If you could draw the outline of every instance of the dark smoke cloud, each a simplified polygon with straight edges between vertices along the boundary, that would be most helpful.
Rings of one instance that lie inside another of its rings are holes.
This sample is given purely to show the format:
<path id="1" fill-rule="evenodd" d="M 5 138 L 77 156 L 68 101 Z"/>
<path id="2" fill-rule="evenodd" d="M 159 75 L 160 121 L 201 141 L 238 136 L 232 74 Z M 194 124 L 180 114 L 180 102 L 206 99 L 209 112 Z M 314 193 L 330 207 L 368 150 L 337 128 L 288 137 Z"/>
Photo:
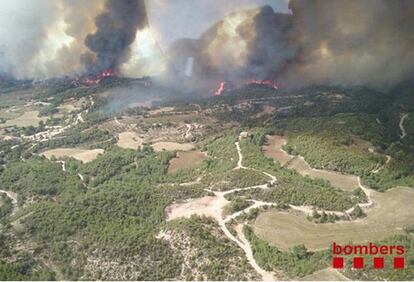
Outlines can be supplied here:
<path id="1" fill-rule="evenodd" d="M 85 44 L 94 54 L 94 56 L 86 55 L 83 60 L 87 66 L 89 72 L 93 73 L 108 69 L 119 71 L 119 67 L 129 59 L 130 51 L 130 46 L 135 40 L 137 30 L 141 29 L 148 25 L 147 17 L 144 0 L 107 0 L 105 6 L 105 11 L 97 17 L 95 23 L 97 28 L 96 32 L 87 36 L 85 40 Z"/>
<path id="2" fill-rule="evenodd" d="M 238 12 L 236 16 L 230 16 L 221 21 L 204 33 L 199 40 L 193 42 L 185 47 L 185 41 L 177 42 L 172 51 L 174 70 L 183 66 L 187 55 L 195 57 L 199 77 L 206 76 L 214 80 L 271 79 L 286 87 L 298 87 L 316 84 L 339 85 L 347 86 L 360 85 L 370 86 L 380 89 L 391 87 L 401 82 L 412 78 L 414 74 L 414 1 L 406 0 L 291 0 L 289 4 L 290 14 L 274 13 L 270 7 L 265 7 L 252 14 L 253 10 Z M 242 19 L 242 21 L 230 20 L 234 28 L 230 31 L 225 28 L 227 20 L 234 18 Z M 189 47 L 193 48 L 188 52 Z"/>
<path id="3" fill-rule="evenodd" d="M 171 60 L 170 68 L 173 72 L 181 74 L 186 61 L 190 57 L 194 57 L 195 65 L 194 80 L 211 80 L 215 83 L 219 80 L 231 81 L 237 83 L 245 81 L 271 79 L 284 69 L 287 62 L 295 58 L 298 53 L 298 49 L 295 45 L 288 42 L 287 34 L 291 26 L 291 18 L 290 14 L 276 13 L 269 5 L 264 7 L 247 10 L 231 14 L 217 23 L 202 35 L 199 40 L 179 40 L 175 42 L 169 52 Z"/>
<path id="4" fill-rule="evenodd" d="M 291 0 L 287 11 L 287 0 L 232 0 L 226 1 L 204 0 L 148 0 L 149 14 L 153 24 L 148 29 L 145 0 L 36 0 L 3 0 L 0 6 L 0 72 L 9 73 L 18 78 L 41 78 L 65 75 L 77 75 L 86 72 L 93 73 L 108 69 L 112 69 L 122 75 L 145 75 L 148 69 L 147 64 L 163 65 L 155 69 L 163 70 L 165 64 L 170 78 L 182 77 L 195 85 L 214 84 L 219 80 L 271 79 L 277 81 L 283 86 L 301 86 L 313 84 L 347 85 L 366 85 L 380 88 L 389 87 L 414 76 L 414 0 Z M 181 36 L 191 37 L 173 43 L 169 51 L 162 45 L 159 49 L 158 42 L 170 42 Z M 185 70 L 189 61 L 194 62 L 191 77 L 186 76 Z M 270 7 L 246 10 L 266 3 L 283 13 L 274 12 Z M 155 48 L 159 50 L 155 56 L 150 51 Z M 219 21 L 202 33 L 212 22 Z M 222 20 L 222 14 L 231 14 Z M 152 40 L 156 43 L 144 46 Z M 144 70 L 138 74 L 136 69 Z"/>

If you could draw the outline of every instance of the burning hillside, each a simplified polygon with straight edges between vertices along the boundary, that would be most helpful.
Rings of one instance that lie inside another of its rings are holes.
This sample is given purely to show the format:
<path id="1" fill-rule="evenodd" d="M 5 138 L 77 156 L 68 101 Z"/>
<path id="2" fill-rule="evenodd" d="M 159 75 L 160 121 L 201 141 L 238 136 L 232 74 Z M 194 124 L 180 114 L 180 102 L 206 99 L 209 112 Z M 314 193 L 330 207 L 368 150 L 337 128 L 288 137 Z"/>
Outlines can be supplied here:
<path id="1" fill-rule="evenodd" d="M 292 0 L 289 4 L 292 14 L 276 13 L 270 7 L 266 7 L 233 13 L 212 27 L 197 40 L 182 40 L 173 45 L 171 49 L 170 71 L 174 73 L 183 66 L 189 57 L 194 58 L 193 81 L 210 80 L 213 88 L 219 81 L 230 81 L 239 85 L 249 81 L 254 84 L 266 84 L 276 89 L 282 82 L 285 87 L 297 87 L 314 84 L 343 85 L 365 85 L 377 87 L 391 86 L 404 80 L 410 79 L 414 71 L 414 61 L 408 58 L 414 58 L 414 42 L 409 30 L 414 26 L 414 4 L 406 1 L 378 1 L 372 6 L 370 1 L 310 1 Z"/>
<path id="2" fill-rule="evenodd" d="M 178 31 L 174 21 L 166 15 L 157 19 L 170 28 L 168 34 L 160 34 L 156 27 L 151 25 L 151 13 L 166 6 L 168 1 L 151 1 L 151 9 L 147 9 L 149 3 L 144 0 L 123 0 L 71 1 L 61 0 L 40 2 L 40 9 L 34 7 L 33 1 L 23 0 L 27 7 L 10 13 L 14 17 L 4 17 L 3 28 L 16 24 L 20 33 L 12 33 L 6 28 L 0 29 L 3 43 L 0 47 L 0 73 L 9 73 L 19 78 L 40 78 L 61 76 L 82 77 L 86 84 L 99 83 L 103 78 L 114 75 L 138 77 L 148 75 L 150 69 L 156 73 L 162 82 L 167 82 L 179 88 L 202 89 L 213 89 L 221 80 L 239 85 L 248 82 L 267 85 L 276 89 L 283 82 L 283 87 L 302 86 L 316 84 L 345 85 L 391 86 L 411 78 L 414 73 L 414 41 L 412 35 L 414 24 L 414 5 L 412 1 L 398 0 L 394 1 L 378 0 L 373 4 L 371 0 L 318 0 L 312 1 L 292 0 L 283 12 L 275 12 L 271 6 L 260 7 L 241 5 L 251 9 L 242 9 L 232 1 L 228 3 L 213 1 L 207 7 L 226 6 L 226 11 L 233 11 L 200 34 L 190 34 L 190 38 L 178 40 L 168 46 L 159 46 L 163 38 L 173 38 Z M 186 1 L 187 26 L 199 25 L 199 20 L 189 16 L 202 4 L 198 1 Z M 44 11 L 49 17 L 37 13 L 29 14 L 31 10 Z M 181 9 L 183 4 L 174 2 L 174 9 Z M 250 0 L 256 4 L 264 1 Z"/>

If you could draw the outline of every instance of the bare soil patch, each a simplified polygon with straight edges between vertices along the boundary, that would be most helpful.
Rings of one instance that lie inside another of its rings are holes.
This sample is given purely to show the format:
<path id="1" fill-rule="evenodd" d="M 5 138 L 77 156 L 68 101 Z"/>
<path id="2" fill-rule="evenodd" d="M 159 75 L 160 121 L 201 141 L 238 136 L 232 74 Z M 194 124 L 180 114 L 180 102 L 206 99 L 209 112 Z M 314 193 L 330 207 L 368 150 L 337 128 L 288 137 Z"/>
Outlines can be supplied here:
<path id="1" fill-rule="evenodd" d="M 141 147 L 143 143 L 143 139 L 139 137 L 139 136 L 137 133 L 130 131 L 126 132 L 124 132 L 120 133 L 118 137 L 119 139 L 117 145 L 122 148 L 127 149 L 132 149 L 136 150 L 140 147 Z"/>
<path id="2" fill-rule="evenodd" d="M 282 146 L 286 145 L 286 141 L 283 137 L 279 136 L 266 136 L 266 142 L 262 149 L 264 153 L 267 157 L 272 158 L 284 165 L 289 162 L 292 158 L 292 157 L 282 150 Z"/>
<path id="3" fill-rule="evenodd" d="M 169 168 L 168 169 L 168 173 L 173 173 L 180 169 L 184 169 L 193 168 L 198 166 L 201 165 L 202 161 L 207 158 L 207 157 L 206 153 L 199 151 L 190 151 L 186 152 L 179 152 L 177 153 L 177 157 L 172 159 L 170 162 Z"/>
<path id="4" fill-rule="evenodd" d="M 414 189 L 408 188 L 395 188 L 382 193 L 370 190 L 371 197 L 374 203 L 374 206 L 366 210 L 367 217 L 356 221 L 350 221 L 322 224 L 316 224 L 307 220 L 305 215 L 298 213 L 277 211 L 273 210 L 263 213 L 256 219 L 254 226 L 254 231 L 258 236 L 281 249 L 286 250 L 298 244 L 303 244 L 311 250 L 327 249 L 333 241 L 340 243 L 345 243 L 351 241 L 358 243 L 383 239 L 391 235 L 403 233 L 403 226 L 414 224 L 414 211 L 411 207 L 414 200 Z"/>
<path id="5" fill-rule="evenodd" d="M 194 145 L 193 145 L 189 143 L 185 143 L 167 142 L 158 142 L 152 145 L 155 151 L 159 152 L 164 150 L 171 151 L 189 151 L 193 149 L 194 149 Z"/>
<path id="6" fill-rule="evenodd" d="M 222 216 L 222 212 L 224 207 L 229 203 L 224 197 L 210 196 L 199 198 L 186 201 L 182 203 L 177 203 L 173 204 L 166 208 L 167 220 L 171 220 L 181 218 L 189 218 L 193 215 L 212 217 L 218 220 L 220 220 Z"/>
<path id="7" fill-rule="evenodd" d="M 99 154 L 103 154 L 105 150 L 101 149 L 87 150 L 86 149 L 66 148 L 61 148 L 59 149 L 55 149 L 46 151 L 42 153 L 42 155 L 49 159 L 53 156 L 57 158 L 67 157 L 71 157 L 78 160 L 83 162 L 86 163 L 90 162 L 97 158 Z"/>

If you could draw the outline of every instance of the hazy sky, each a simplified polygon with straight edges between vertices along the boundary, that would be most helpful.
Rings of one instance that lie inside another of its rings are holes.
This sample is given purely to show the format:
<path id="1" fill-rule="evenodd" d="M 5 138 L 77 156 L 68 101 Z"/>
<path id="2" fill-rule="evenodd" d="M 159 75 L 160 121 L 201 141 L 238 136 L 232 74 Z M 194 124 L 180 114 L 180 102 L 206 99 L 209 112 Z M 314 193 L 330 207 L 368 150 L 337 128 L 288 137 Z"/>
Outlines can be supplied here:
<path id="1" fill-rule="evenodd" d="M 164 47 L 173 41 L 178 38 L 196 38 L 213 24 L 221 19 L 225 15 L 239 9 L 250 8 L 266 5 L 271 5 L 275 11 L 288 13 L 288 0 L 146 0 L 147 8 L 151 25 L 159 32 L 158 37 Z"/>

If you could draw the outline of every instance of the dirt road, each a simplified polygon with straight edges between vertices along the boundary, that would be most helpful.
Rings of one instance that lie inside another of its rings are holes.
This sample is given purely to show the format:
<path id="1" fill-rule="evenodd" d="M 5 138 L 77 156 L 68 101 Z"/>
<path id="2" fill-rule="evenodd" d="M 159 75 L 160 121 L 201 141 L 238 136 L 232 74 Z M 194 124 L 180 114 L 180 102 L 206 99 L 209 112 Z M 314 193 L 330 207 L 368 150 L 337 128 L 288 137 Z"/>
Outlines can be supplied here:
<path id="1" fill-rule="evenodd" d="M 240 223 L 237 227 L 237 236 L 235 236 L 231 233 L 226 224 L 244 213 L 246 213 L 253 209 L 265 206 L 273 206 L 275 203 L 268 203 L 254 200 L 250 200 L 253 204 L 243 210 L 234 213 L 230 215 L 224 216 L 224 208 L 230 203 L 224 196 L 237 192 L 254 189 L 269 189 L 268 183 L 252 186 L 244 188 L 237 188 L 227 191 L 222 191 L 222 192 L 205 189 L 209 192 L 215 195 L 192 200 L 185 203 L 175 204 L 167 208 L 168 220 L 184 217 L 188 218 L 195 214 L 214 217 L 218 221 L 219 225 L 223 232 L 230 240 L 234 242 L 243 250 L 250 265 L 255 269 L 257 273 L 261 275 L 263 281 L 275 281 L 276 279 L 274 273 L 262 269 L 257 263 L 254 257 L 250 243 L 245 237 L 242 231 L 244 223 Z M 235 143 L 239 158 L 237 165 L 234 169 L 242 169 L 258 171 L 257 169 L 245 167 L 242 163 L 243 157 L 239 141 Z M 259 171 L 262 173 L 269 177 L 272 185 L 277 182 L 276 177 L 268 173 Z"/>
<path id="2" fill-rule="evenodd" d="M 404 139 L 407 135 L 407 133 L 404 127 L 404 123 L 405 121 L 409 116 L 408 112 L 407 114 L 404 114 L 401 118 L 399 124 L 400 129 L 401 133 L 400 135 L 400 139 Z"/>

